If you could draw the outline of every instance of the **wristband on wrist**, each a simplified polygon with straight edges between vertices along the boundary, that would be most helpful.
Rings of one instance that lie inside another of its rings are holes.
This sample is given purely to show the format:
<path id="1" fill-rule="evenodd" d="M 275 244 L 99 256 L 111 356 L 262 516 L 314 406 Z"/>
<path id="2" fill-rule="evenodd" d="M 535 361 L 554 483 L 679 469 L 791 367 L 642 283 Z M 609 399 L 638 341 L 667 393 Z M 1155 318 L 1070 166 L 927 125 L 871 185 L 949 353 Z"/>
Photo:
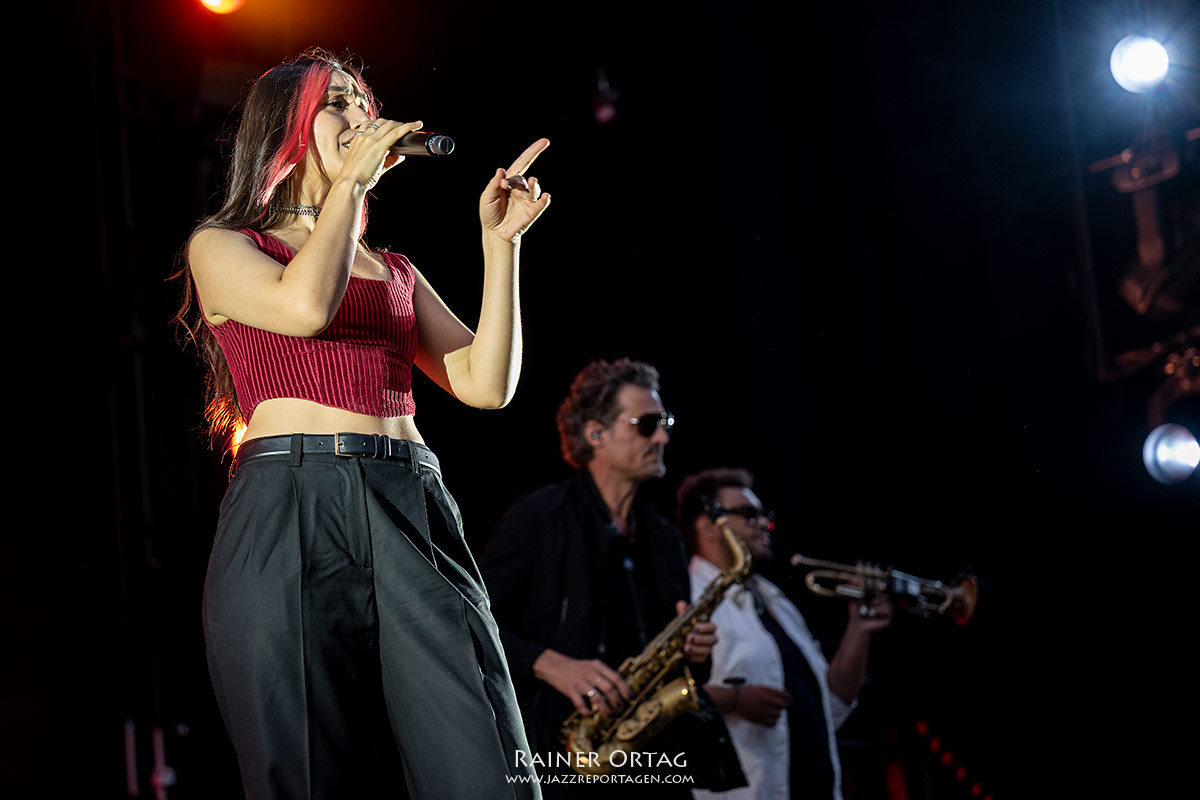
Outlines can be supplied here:
<path id="1" fill-rule="evenodd" d="M 723 682 L 732 687 L 734 692 L 732 702 L 728 708 L 724 709 L 719 709 L 721 713 L 725 714 L 730 713 L 734 713 L 737 711 L 740 699 L 740 689 L 745 683 L 745 679 L 740 677 L 726 678 Z"/>

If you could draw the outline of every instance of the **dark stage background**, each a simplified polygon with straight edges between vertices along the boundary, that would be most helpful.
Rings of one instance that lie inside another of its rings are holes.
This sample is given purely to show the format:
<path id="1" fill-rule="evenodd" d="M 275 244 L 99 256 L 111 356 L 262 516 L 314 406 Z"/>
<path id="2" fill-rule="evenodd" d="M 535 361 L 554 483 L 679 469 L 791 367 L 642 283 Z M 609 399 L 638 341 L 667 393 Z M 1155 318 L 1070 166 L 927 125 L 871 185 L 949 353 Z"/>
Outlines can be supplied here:
<path id="1" fill-rule="evenodd" d="M 665 403 L 679 417 L 666 479 L 647 488 L 667 512 L 678 479 L 705 466 L 744 465 L 759 474 L 759 494 L 778 511 L 777 548 L 846 561 L 868 559 L 941 580 L 970 565 L 985 587 L 977 616 L 967 627 L 906 617 L 877 639 L 860 708 L 843 733 L 849 797 L 884 798 L 885 764 L 905 775 L 911 798 L 1010 798 L 1155 797 L 1174 790 L 1187 752 L 1178 730 L 1195 706 L 1192 660 L 1183 656 L 1195 594 L 1185 550 L 1200 508 L 1200 481 L 1160 487 L 1140 465 L 1149 399 L 1162 383 L 1171 345 L 1123 371 L 1117 362 L 1197 322 L 1195 304 L 1163 320 L 1138 316 L 1117 296 L 1117 277 L 1136 256 L 1131 201 L 1087 165 L 1137 145 L 1152 119 L 1182 156 L 1182 173 L 1160 187 L 1163 223 L 1178 237 L 1197 228 L 1197 161 L 1184 132 L 1200 125 L 1200 14 L 1190 2 L 943 2 L 840 5 L 784 2 L 440 4 L 375 0 L 248 0 L 241 12 L 217 18 L 192 0 L 87 2 L 62 23 L 53 54 L 68 72 L 34 99 L 30 127 L 63 125 L 72 158 L 34 188 L 74 178 L 52 218 L 75 223 L 41 232 L 43 266 L 69 251 L 75 264 L 43 273 L 16 317 L 36 345 L 21 348 L 56 418 L 36 424 L 46 440 L 21 442 L 22 473 L 38 484 L 10 483 L 12 518 L 4 590 L 4 797 L 126 797 L 125 734 L 134 742 L 141 796 L 151 796 L 152 728 L 161 727 L 174 798 L 236 797 L 236 768 L 207 683 L 199 618 L 203 576 L 227 466 L 201 432 L 202 371 L 170 326 L 179 286 L 167 280 L 188 231 L 215 204 L 228 148 L 220 142 L 247 80 L 310 44 L 358 53 L 386 114 L 453 135 L 460 148 L 446 161 L 410 160 L 380 182 L 368 238 L 410 256 L 464 320 L 474 321 L 481 281 L 475 201 L 486 179 L 540 135 L 554 143 L 534 169 L 555 200 L 523 246 L 524 374 L 515 401 L 498 413 L 459 407 L 423 378 L 417 388 L 420 427 L 445 464 L 476 547 L 515 496 L 565 476 L 552 417 L 574 373 L 593 357 L 633 356 L 659 365 Z M 1154 105 L 1117 87 L 1107 72 L 1112 44 L 1134 30 L 1172 38 L 1177 71 Z M 834 644 L 845 612 L 778 573 L 829 646 Z M 599 69 L 617 94 L 611 123 L 595 121 Z M 10 390 L 14 418 L 46 409 Z M 936 754 L 916 731 L 919 721 L 942 742 Z M 1195 412 L 1194 396 L 1175 405 L 1173 417 Z"/>

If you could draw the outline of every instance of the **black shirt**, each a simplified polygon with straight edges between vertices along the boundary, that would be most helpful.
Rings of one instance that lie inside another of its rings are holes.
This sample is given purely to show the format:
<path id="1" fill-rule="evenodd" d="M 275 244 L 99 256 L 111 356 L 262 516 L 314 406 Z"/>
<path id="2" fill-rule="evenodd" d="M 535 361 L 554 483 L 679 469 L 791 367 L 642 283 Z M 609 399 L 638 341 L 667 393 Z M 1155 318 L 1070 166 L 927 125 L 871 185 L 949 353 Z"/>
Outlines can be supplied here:
<path id="1" fill-rule="evenodd" d="M 797 800 L 816 798 L 827 800 L 834 795 L 834 773 L 820 688 L 816 677 L 803 653 L 766 608 L 761 598 L 755 593 L 756 607 L 763 625 L 776 641 L 782 658 L 785 688 L 791 695 L 792 701 L 788 708 L 790 785 L 792 799 Z"/>
<path id="2" fill-rule="evenodd" d="M 602 632 L 599 640 L 603 646 L 600 658 L 616 669 L 627 658 L 639 655 L 647 643 L 665 627 L 670 619 L 663 619 L 663 600 L 660 596 L 653 572 L 653 565 L 646 535 L 639 535 L 634 522 L 626 534 L 619 534 L 612 525 L 607 540 L 601 543 L 600 570 L 602 587 Z"/>

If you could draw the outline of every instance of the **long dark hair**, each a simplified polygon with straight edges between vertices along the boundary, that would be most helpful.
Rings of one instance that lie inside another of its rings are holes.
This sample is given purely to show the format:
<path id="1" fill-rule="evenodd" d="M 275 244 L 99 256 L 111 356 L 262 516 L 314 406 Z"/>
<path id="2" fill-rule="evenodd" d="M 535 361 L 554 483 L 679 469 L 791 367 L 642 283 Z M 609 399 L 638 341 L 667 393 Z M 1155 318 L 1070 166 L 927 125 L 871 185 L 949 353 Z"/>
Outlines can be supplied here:
<path id="1" fill-rule="evenodd" d="M 352 76 L 366 95 L 370 116 L 377 116 L 377 105 L 356 66 L 322 49 L 311 49 L 269 70 L 255 82 L 246 99 L 234 143 L 224 202 L 218 211 L 200 222 L 180 253 L 181 266 L 174 277 L 183 279 L 181 304 L 173 320 L 186 330 L 207 366 L 205 415 L 213 441 L 245 424 L 235 393 L 229 366 L 197 303 L 187 251 L 196 233 L 207 228 L 269 230 L 282 224 L 286 215 L 272 209 L 271 202 L 297 204 L 306 166 L 305 157 L 314 121 L 326 91 L 330 75 L 337 69 Z M 364 201 L 361 231 L 366 230 L 366 205 Z"/>

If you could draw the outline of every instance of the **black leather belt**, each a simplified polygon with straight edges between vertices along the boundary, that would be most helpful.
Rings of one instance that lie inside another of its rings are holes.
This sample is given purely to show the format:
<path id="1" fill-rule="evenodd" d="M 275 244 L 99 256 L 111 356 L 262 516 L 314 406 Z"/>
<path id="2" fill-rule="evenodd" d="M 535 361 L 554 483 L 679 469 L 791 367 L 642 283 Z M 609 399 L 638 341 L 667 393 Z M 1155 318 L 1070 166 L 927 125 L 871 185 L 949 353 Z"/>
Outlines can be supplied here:
<path id="1" fill-rule="evenodd" d="M 335 434 L 299 434 L 257 438 L 243 442 L 238 449 L 236 462 L 239 466 L 252 459 L 265 456 L 289 455 L 294 458 L 299 455 L 318 454 L 330 454 L 350 458 L 366 458 L 403 461 L 441 473 L 438 458 L 427 448 L 414 442 L 374 434 L 339 433 Z"/>

